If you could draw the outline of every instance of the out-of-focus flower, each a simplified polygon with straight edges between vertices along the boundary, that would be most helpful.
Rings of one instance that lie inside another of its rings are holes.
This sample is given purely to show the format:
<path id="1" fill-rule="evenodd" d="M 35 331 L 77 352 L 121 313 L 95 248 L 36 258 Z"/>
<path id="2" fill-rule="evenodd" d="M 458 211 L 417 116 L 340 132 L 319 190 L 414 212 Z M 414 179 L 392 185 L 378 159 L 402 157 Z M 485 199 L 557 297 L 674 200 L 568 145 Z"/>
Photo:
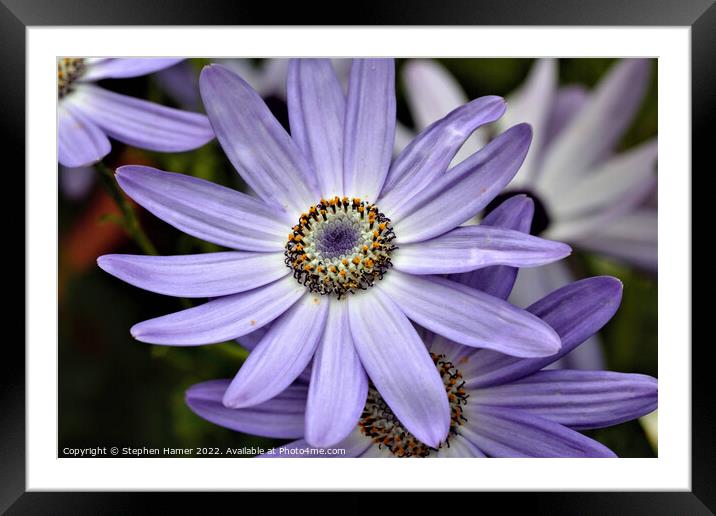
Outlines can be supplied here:
<path id="1" fill-rule="evenodd" d="M 75 168 L 69 168 L 59 165 L 59 189 L 68 200 L 75 201 L 84 198 L 90 190 L 94 183 L 94 176 L 96 172 L 92 166 L 88 166 Z"/>
<path id="2" fill-rule="evenodd" d="M 271 96 L 286 101 L 286 81 L 289 59 L 279 58 L 263 59 L 258 63 L 253 63 L 251 59 L 241 58 L 224 58 L 213 61 L 222 65 L 240 76 L 265 100 Z M 185 108 L 196 109 L 200 108 L 202 104 L 199 86 L 199 71 L 188 61 L 182 61 L 155 74 L 155 78 L 163 90 L 167 93 L 181 106 Z"/>
<path id="3" fill-rule="evenodd" d="M 273 97 L 280 100 L 286 101 L 286 80 L 288 72 L 289 58 L 277 58 L 263 59 L 256 63 L 246 58 L 222 58 L 215 61 L 236 73 L 244 79 L 265 101 Z M 182 106 L 188 108 L 198 108 L 202 105 L 199 90 L 199 73 L 194 68 L 189 61 L 183 61 L 173 66 L 160 71 L 155 76 L 162 88 Z M 345 85 L 350 72 L 351 59 L 339 59 L 331 59 L 338 79 Z"/>
<path id="4" fill-rule="evenodd" d="M 519 357 L 549 356 L 560 350 L 559 338 L 549 324 L 503 300 L 437 275 L 464 272 L 497 264 L 529 268 L 568 256 L 570 247 L 512 230 L 486 226 L 457 227 L 482 210 L 516 174 L 527 152 L 532 132 L 526 123 L 512 127 L 445 175 L 446 169 L 465 139 L 479 126 L 501 117 L 505 105 L 498 96 L 475 99 L 424 130 L 395 160 L 391 160 L 395 126 L 394 64 L 392 60 L 354 60 L 347 96 L 328 60 L 293 60 L 289 67 L 287 88 L 291 136 L 279 125 L 259 96 L 244 80 L 220 65 L 205 67 L 199 80 L 204 105 L 221 146 L 257 198 L 191 177 L 133 165 L 117 170 L 118 183 L 131 198 L 162 219 L 194 237 L 242 251 L 171 257 L 116 255 L 101 256 L 98 264 L 106 271 L 138 287 L 168 295 L 212 298 L 206 304 L 137 324 L 131 330 L 134 337 L 144 342 L 173 345 L 209 344 L 239 338 L 272 323 L 223 396 L 224 405 L 235 408 L 250 407 L 269 400 L 287 388 L 313 360 L 306 428 L 313 442 L 331 446 L 346 436 L 365 406 L 369 378 L 385 402 L 411 432 L 426 444 L 437 446 L 450 430 L 450 406 L 439 371 L 410 321 L 464 345 L 491 349 Z"/>
<path id="5" fill-rule="evenodd" d="M 495 124 L 499 129 L 520 122 L 529 122 L 534 130 L 533 143 L 523 166 L 507 188 L 504 195 L 524 192 L 535 200 L 537 212 L 533 226 L 535 234 L 566 241 L 574 247 L 604 253 L 650 269 L 657 268 L 657 214 L 655 206 L 648 206 L 645 201 L 656 185 L 655 165 L 657 154 L 656 138 L 624 152 L 614 154 L 614 147 L 632 120 L 643 98 L 648 82 L 651 63 L 649 59 L 630 59 L 619 61 L 591 93 L 578 86 L 557 87 L 557 61 L 542 58 L 536 62 L 524 84 L 508 98 L 509 107 L 504 117 Z M 435 61 L 410 61 L 405 66 L 404 83 L 411 112 L 417 127 L 421 128 L 468 100 L 455 79 Z M 573 282 L 572 273 L 563 261 L 521 272 L 511 299 L 518 306 L 526 306 L 558 287 Z M 603 368 L 602 352 L 596 338 L 565 359 L 570 367 Z M 454 160 L 459 161 L 490 139 L 485 129 L 476 131 Z M 408 131 L 402 128 L 403 139 L 395 139 L 399 145 L 407 137 Z"/>
<path id="6" fill-rule="evenodd" d="M 417 439 L 372 386 L 358 422 L 348 437 L 331 447 L 336 453 L 318 449 L 307 435 L 305 414 L 311 402 L 307 387 L 301 379 L 274 398 L 252 408 L 230 409 L 221 403 L 231 380 L 214 380 L 192 386 L 186 393 L 186 404 L 199 416 L 215 424 L 241 432 L 275 438 L 298 439 L 281 448 L 281 452 L 270 456 L 373 457 L 614 457 L 613 451 L 577 431 L 616 425 L 651 412 L 657 407 L 657 381 L 650 376 L 605 371 L 547 370 L 543 368 L 571 351 L 605 324 L 615 312 L 620 302 L 622 286 L 614 277 L 595 277 L 579 281 L 555 291 L 527 309 L 555 328 L 562 340 L 562 348 L 558 354 L 549 357 L 525 359 L 511 357 L 489 350 L 480 350 L 460 345 L 430 333 L 426 334 L 425 341 L 448 396 L 450 408 L 450 432 L 438 445 L 428 445 Z"/>
<path id="7" fill-rule="evenodd" d="M 92 83 L 101 79 L 134 77 L 148 74 L 175 64 L 180 59 L 140 58 L 59 58 L 58 63 L 58 159 L 61 165 L 71 168 L 82 167 L 95 163 L 108 154 L 111 147 L 108 136 L 135 147 L 164 152 L 176 152 L 190 150 L 203 145 L 213 138 L 213 132 L 206 116 L 171 108 L 106 90 Z"/>
<path id="8" fill-rule="evenodd" d="M 290 59 L 284 58 L 280 58 L 264 59 L 257 63 L 253 63 L 251 59 L 231 58 L 219 59 L 215 62 L 224 66 L 240 76 L 260 95 L 265 98 L 266 97 L 274 96 L 285 101 L 287 97 L 286 83 Z"/>
<path id="9" fill-rule="evenodd" d="M 656 410 L 640 418 L 639 421 L 646 435 L 648 441 L 655 453 L 658 453 L 658 410 Z"/>

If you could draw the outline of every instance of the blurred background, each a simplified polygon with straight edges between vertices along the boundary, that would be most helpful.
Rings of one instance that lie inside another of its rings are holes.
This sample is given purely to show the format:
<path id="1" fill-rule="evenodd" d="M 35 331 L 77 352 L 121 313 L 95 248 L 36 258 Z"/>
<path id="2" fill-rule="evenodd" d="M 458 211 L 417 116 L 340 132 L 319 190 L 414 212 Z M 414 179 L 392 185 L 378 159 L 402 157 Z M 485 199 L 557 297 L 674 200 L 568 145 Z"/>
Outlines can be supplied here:
<path id="1" fill-rule="evenodd" d="M 198 304 L 202 300 L 182 300 L 142 291 L 102 272 L 94 260 L 105 253 L 142 253 L 117 222 L 121 213 L 91 169 L 61 169 L 59 177 L 59 456 L 63 447 L 127 446 L 142 447 L 272 447 L 282 442 L 237 433 L 208 423 L 193 414 L 182 401 L 189 385 L 209 379 L 233 377 L 248 353 L 236 342 L 186 348 L 155 346 L 133 340 L 128 329 L 137 322 Z M 606 274 L 618 277 L 624 284 L 624 295 L 620 310 L 601 332 L 604 356 L 609 370 L 657 375 L 657 271 L 630 265 L 618 259 L 576 249 L 567 264 L 577 278 Z M 199 177 L 243 191 L 247 189 L 215 141 L 194 151 L 178 154 L 161 154 L 127 147 L 113 140 L 111 153 L 104 161 L 111 169 L 126 164 L 143 164 Z M 132 79 L 100 81 L 101 87 L 183 109 L 201 110 L 196 82 L 200 68 L 210 60 L 193 59 L 158 74 Z M 530 59 L 446 59 L 439 62 L 451 74 L 470 99 L 485 95 L 507 96 L 522 84 L 535 62 Z M 257 60 L 237 60 L 235 67 L 255 85 L 279 120 L 286 125 L 287 117 L 280 63 Z M 656 438 L 647 438 L 646 424 L 636 421 L 588 433 L 623 457 L 652 457 L 657 455 Z M 161 255 L 217 251 L 219 247 L 183 234 L 135 206 L 145 230 Z M 636 116 L 617 145 L 616 151 L 629 149 L 657 135 L 657 99 L 656 64 L 654 60 L 647 90 Z M 558 65 L 560 85 L 581 85 L 589 90 L 598 84 L 616 61 L 612 59 L 560 59 Z M 415 127 L 401 74 L 408 61 L 397 60 L 398 119 L 407 129 Z"/>

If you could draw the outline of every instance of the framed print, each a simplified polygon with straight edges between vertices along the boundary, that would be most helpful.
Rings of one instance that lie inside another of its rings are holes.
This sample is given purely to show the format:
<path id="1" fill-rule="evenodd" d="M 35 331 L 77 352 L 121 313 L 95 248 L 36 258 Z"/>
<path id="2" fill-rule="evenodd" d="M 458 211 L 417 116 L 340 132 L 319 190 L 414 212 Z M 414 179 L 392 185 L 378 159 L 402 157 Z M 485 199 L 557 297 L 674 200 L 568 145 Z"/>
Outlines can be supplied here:
<path id="1" fill-rule="evenodd" d="M 704 350 L 691 342 L 691 162 L 703 156 L 711 113 L 715 9 L 711 2 L 650 6 L 554 2 L 545 10 L 528 3 L 371 6 L 348 24 L 257 10 L 256 6 L 181 2 L 170 7 L 119 5 L 98 9 L 95 3 L 3 2 L 3 60 L 12 71 L 6 85 L 6 141 L 24 152 L 26 208 L 26 344 L 4 377 L 1 506 L 19 514 L 72 504 L 74 513 L 117 508 L 117 494 L 87 495 L 86 491 L 532 491 L 515 500 L 552 513 L 603 513 L 616 505 L 629 512 L 708 514 L 716 505 L 708 484 L 714 470 L 713 420 Z M 144 497 L 122 500 L 122 513 L 144 505 Z"/>

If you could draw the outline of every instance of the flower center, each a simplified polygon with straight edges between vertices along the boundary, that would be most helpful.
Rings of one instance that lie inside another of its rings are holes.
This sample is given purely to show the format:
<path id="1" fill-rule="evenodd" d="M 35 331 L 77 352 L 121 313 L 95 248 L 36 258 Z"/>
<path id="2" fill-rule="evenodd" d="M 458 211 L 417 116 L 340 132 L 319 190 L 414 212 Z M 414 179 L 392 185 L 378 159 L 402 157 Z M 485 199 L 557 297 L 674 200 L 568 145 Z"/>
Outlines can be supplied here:
<path id="1" fill-rule="evenodd" d="M 370 384 L 367 401 L 359 423 L 359 427 L 362 433 L 371 438 L 379 447 L 386 446 L 396 457 L 427 457 L 432 452 L 437 451 L 418 440 L 405 428 L 393 413 L 372 384 Z M 445 355 L 430 354 L 441 376 L 447 392 L 451 411 L 451 419 L 450 430 L 447 438 L 440 446 L 449 446 L 450 435 L 457 435 L 457 428 L 467 421 L 463 414 L 463 408 L 467 401 L 468 395 L 464 389 L 464 382 L 461 374 L 451 362 L 445 360 Z"/>
<path id="2" fill-rule="evenodd" d="M 323 200 L 309 208 L 308 212 L 301 215 L 299 222 L 288 236 L 285 253 L 285 264 L 294 271 L 294 277 L 311 291 L 323 294 L 336 294 L 339 299 L 344 295 L 369 288 L 391 267 L 390 254 L 396 247 L 391 242 L 396 238 L 389 221 L 375 206 L 358 198 L 335 197 L 329 200 Z"/>
<path id="3" fill-rule="evenodd" d="M 80 77 L 85 72 L 85 60 L 81 58 L 62 58 L 58 60 L 57 70 L 58 84 L 58 98 L 61 98 L 71 91 L 71 87 L 74 81 Z"/>

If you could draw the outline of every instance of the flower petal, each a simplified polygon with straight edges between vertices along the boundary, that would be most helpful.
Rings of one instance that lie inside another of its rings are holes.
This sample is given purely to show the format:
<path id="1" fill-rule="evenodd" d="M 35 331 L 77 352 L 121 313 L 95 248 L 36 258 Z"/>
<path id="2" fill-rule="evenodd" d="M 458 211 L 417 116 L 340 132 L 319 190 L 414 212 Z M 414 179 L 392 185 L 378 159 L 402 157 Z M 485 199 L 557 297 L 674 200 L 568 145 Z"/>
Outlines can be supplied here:
<path id="1" fill-rule="evenodd" d="M 394 414 L 415 437 L 429 446 L 436 448 L 447 436 L 450 424 L 450 409 L 444 386 L 436 367 L 421 339 L 406 317 L 392 301 L 375 288 L 368 294 L 351 296 L 348 301 L 351 331 L 359 357 L 369 377 Z"/>
<path id="2" fill-rule="evenodd" d="M 505 103 L 502 98 L 495 96 L 482 97 L 456 109 L 421 132 L 396 159 L 390 169 L 378 203 L 382 209 L 390 211 L 417 193 L 445 172 L 459 149 L 474 130 L 483 125 L 497 120 L 505 112 Z"/>
<path id="3" fill-rule="evenodd" d="M 181 174 L 166 172 L 143 166 L 125 166 L 117 169 L 116 178 L 125 193 L 153 214 L 180 230 L 201 239 L 231 248 L 263 252 L 277 252 L 283 249 L 291 222 L 278 222 L 275 212 L 262 202 L 252 197 L 207 181 Z"/>
<path id="4" fill-rule="evenodd" d="M 531 138 L 531 128 L 526 124 L 520 124 L 503 133 L 478 152 L 441 176 L 413 197 L 404 200 L 403 204 L 393 210 L 383 211 L 393 220 L 397 243 L 402 244 L 423 241 L 441 234 L 454 228 L 473 217 L 489 203 L 510 181 L 519 168 L 528 150 Z"/>
<path id="5" fill-rule="evenodd" d="M 417 130 L 422 130 L 434 122 L 442 118 L 453 110 L 469 102 L 469 99 L 456 79 L 437 60 L 415 59 L 406 61 L 403 67 L 403 84 L 409 109 Z M 469 136 L 469 137 L 453 159 L 452 164 L 454 165 L 462 161 L 485 145 L 488 139 L 488 135 L 484 129 L 479 129 Z"/>
<path id="6" fill-rule="evenodd" d="M 116 78 L 127 78 L 145 75 L 170 67 L 185 59 L 183 58 L 111 58 L 99 60 L 91 63 L 87 66 L 86 72 L 80 78 L 81 81 L 96 81 L 101 79 Z"/>
<path id="7" fill-rule="evenodd" d="M 270 329 L 273 323 L 269 323 L 264 326 L 250 333 L 243 336 L 239 339 L 237 341 L 241 346 L 247 350 L 252 351 L 258 346 L 263 338 Z M 311 364 L 309 364 L 299 375 L 296 380 L 296 383 L 301 383 L 307 386 L 310 381 L 312 372 Z"/>
<path id="8" fill-rule="evenodd" d="M 392 253 L 391 260 L 395 268 L 403 272 L 420 275 L 433 274 L 459 273 L 496 265 L 506 265 L 516 267 L 535 267 L 559 260 L 571 254 L 571 248 L 565 244 L 544 239 L 514 230 L 474 225 L 457 228 L 433 239 L 413 244 L 405 244 Z"/>
<path id="9" fill-rule="evenodd" d="M 517 279 L 509 299 L 510 303 L 520 307 L 526 307 L 538 301 L 556 290 L 577 280 L 577 279 L 565 262 L 555 262 L 542 267 L 521 270 L 518 275 Z"/>
<path id="10" fill-rule="evenodd" d="M 564 262 L 556 262 L 543 267 L 521 270 L 516 284 L 509 299 L 511 303 L 524 307 L 532 304 L 560 288 L 576 281 L 574 275 Z M 599 336 L 595 334 L 558 360 L 551 363 L 546 367 L 562 369 L 587 369 L 596 370 L 605 369 L 606 360 Z"/>
<path id="11" fill-rule="evenodd" d="M 575 179 L 582 177 L 599 159 L 603 158 L 614 145 L 632 120 L 643 98 L 648 83 L 651 65 L 651 59 L 624 59 L 616 64 L 593 92 L 586 104 L 545 151 L 538 184 L 540 191 L 549 192 L 563 191 L 574 183 Z"/>
<path id="12" fill-rule="evenodd" d="M 65 198 L 74 201 L 78 201 L 88 195 L 95 183 L 96 175 L 96 170 L 91 166 L 87 166 L 75 168 L 69 168 L 59 165 L 59 188 Z"/>
<path id="13" fill-rule="evenodd" d="M 314 446 L 324 447 L 335 445 L 355 429 L 365 405 L 368 389 L 368 379 L 355 349 L 350 329 L 347 303 L 338 301 L 330 303 L 325 329 L 318 346 L 313 362 L 306 413 L 306 440 Z"/>
<path id="14" fill-rule="evenodd" d="M 586 89 L 580 85 L 570 85 L 558 89 L 556 93 L 545 132 L 544 139 L 542 145 L 544 149 L 551 143 L 572 120 L 586 103 L 588 99 L 588 94 Z"/>
<path id="15" fill-rule="evenodd" d="M 377 199 L 383 186 L 391 161 L 395 134 L 396 112 L 394 60 L 390 59 L 353 59 L 347 98 L 344 134 L 344 190 L 347 195 L 373 201 Z"/>
<path id="16" fill-rule="evenodd" d="M 636 419 L 657 409 L 657 381 L 651 377 L 639 374 L 629 374 L 601 371 L 549 370 L 537 372 L 516 382 L 470 391 L 470 403 L 510 408 L 522 412 L 536 415 L 578 430 L 607 427 Z"/>
<path id="17" fill-rule="evenodd" d="M 275 282 L 250 291 L 217 298 L 198 306 L 138 323 L 132 327 L 131 332 L 136 339 L 146 343 L 173 345 L 197 345 L 217 343 L 234 339 L 252 332 L 280 316 L 305 294 L 305 288 L 297 284 L 291 276 L 287 276 Z"/>
<path id="18" fill-rule="evenodd" d="M 391 271 L 373 288 L 386 293 L 411 320 L 424 327 L 459 343 L 475 347 L 492 349 L 508 355 L 523 357 L 538 357 L 552 355 L 560 350 L 560 339 L 553 329 L 537 317 L 502 300 L 444 278 L 407 275 L 396 271 Z"/>
<path id="19" fill-rule="evenodd" d="M 209 65 L 203 69 L 200 78 L 200 89 L 204 105 L 218 140 L 231 162 L 249 186 L 264 200 L 270 204 L 278 206 L 289 212 L 291 221 L 320 198 L 315 178 L 299 148 L 271 113 L 261 97 L 239 76 L 219 65 Z"/>
<path id="20" fill-rule="evenodd" d="M 443 444 L 435 456 L 437 458 L 469 458 L 478 457 L 483 458 L 487 456 L 480 450 L 463 435 L 458 434 L 454 436 L 450 436 L 449 445 Z"/>
<path id="21" fill-rule="evenodd" d="M 312 358 L 323 332 L 328 311 L 329 301 L 316 295 L 306 295 L 297 302 L 281 317 L 274 323 L 259 344 L 250 354 L 224 394 L 223 401 L 225 406 L 233 408 L 249 407 L 263 402 L 274 397 L 294 381 L 306 367 Z"/>
<path id="22" fill-rule="evenodd" d="M 288 59 L 270 59 L 268 63 L 263 61 L 255 65 L 250 58 L 218 58 L 213 62 L 222 66 L 241 77 L 247 83 L 262 97 L 267 97 L 271 95 L 275 95 L 281 98 L 285 98 L 285 85 L 288 68 Z M 282 74 L 281 95 L 270 87 L 266 87 L 264 79 L 266 69 L 270 62 L 273 66 L 277 60 L 282 63 Z"/>
<path id="23" fill-rule="evenodd" d="M 435 334 L 428 330 L 424 330 L 423 340 L 426 346 L 431 353 L 445 356 L 446 360 L 455 364 L 460 364 L 460 371 L 463 371 L 462 364 L 467 364 L 472 356 L 481 351 L 480 349 L 460 344 L 453 341 L 441 335 Z"/>
<path id="24" fill-rule="evenodd" d="M 415 136 L 411 129 L 400 123 L 400 121 L 396 121 L 396 129 L 394 145 L 393 154 L 396 155 L 400 154 L 412 141 Z"/>
<path id="25" fill-rule="evenodd" d="M 577 432 L 552 421 L 537 416 L 511 409 L 468 404 L 464 409 L 468 420 L 469 429 L 461 432 L 490 457 L 598 457 L 611 458 L 616 457 L 613 452 L 601 444 Z"/>
<path id="26" fill-rule="evenodd" d="M 606 369 L 606 360 L 602 343 L 599 334 L 595 334 L 560 359 L 546 367 L 549 369 L 566 369 L 589 370 L 602 370 Z"/>
<path id="27" fill-rule="evenodd" d="M 347 450 L 344 456 L 351 457 L 356 457 L 360 456 L 368 449 L 374 445 L 372 439 L 363 434 L 357 426 L 348 437 L 335 446 L 335 448 Z"/>
<path id="28" fill-rule="evenodd" d="M 546 237 L 559 240 L 578 240 L 588 238 L 609 224 L 618 224 L 618 220 L 623 216 L 629 213 L 646 200 L 657 184 L 657 175 L 651 175 L 637 183 L 621 194 L 619 201 L 605 206 L 600 210 L 577 217 L 554 219 L 552 224 L 542 233 Z"/>
<path id="29" fill-rule="evenodd" d="M 258 345 L 270 328 L 271 324 L 272 323 L 268 323 L 260 328 L 242 336 L 237 341 L 241 346 L 250 351 L 253 351 Z"/>
<path id="30" fill-rule="evenodd" d="M 291 136 L 311 164 L 317 177 L 322 198 L 344 195 L 343 184 L 343 132 L 346 100 L 341 86 L 329 59 L 292 59 L 289 65 L 287 85 L 288 91 L 288 106 L 291 131 Z"/>
<path id="31" fill-rule="evenodd" d="M 533 182 L 543 144 L 543 140 L 557 86 L 558 73 L 556 59 L 537 59 L 531 70 L 519 90 L 510 95 L 508 100 L 510 108 L 497 124 L 501 131 L 517 123 L 529 123 L 533 129 L 533 139 L 530 150 L 523 164 L 511 183 L 511 187 L 518 188 Z"/>
<path id="32" fill-rule="evenodd" d="M 625 193 L 639 187 L 643 182 L 648 180 L 655 175 L 655 164 L 657 156 L 657 141 L 653 139 L 630 150 L 620 154 L 603 163 L 582 180 L 557 198 L 546 192 L 551 211 L 551 215 L 557 218 L 572 218 L 588 213 L 604 209 L 621 201 Z"/>
<path id="33" fill-rule="evenodd" d="M 288 274 L 289 270 L 284 263 L 282 253 L 217 252 L 194 255 L 166 256 L 123 255 L 119 254 L 101 256 L 98 260 L 98 265 L 105 271 L 139 288 L 166 295 L 182 297 L 216 297 L 250 290 L 272 282 Z"/>
<path id="34" fill-rule="evenodd" d="M 656 270 L 658 263 L 658 223 L 657 210 L 645 208 L 621 217 L 617 223 L 607 225 L 591 236 L 577 242 L 580 247 L 615 257 L 622 260 L 650 270 Z"/>
<path id="35" fill-rule="evenodd" d="M 58 160 L 63 166 L 73 168 L 87 166 L 99 161 L 110 152 L 111 146 L 108 138 L 99 127 L 79 110 L 66 102 L 60 101 L 58 108 Z"/>
<path id="36" fill-rule="evenodd" d="M 518 359 L 488 350 L 480 350 L 470 361 L 469 379 L 465 386 L 473 389 L 502 384 L 530 375 L 564 356 L 604 326 L 616 312 L 621 301 L 622 285 L 618 279 L 606 276 L 600 276 L 577 281 L 559 289 L 529 307 L 528 311 L 540 318 L 557 332 L 561 339 L 562 347 L 555 355 L 541 358 L 527 359 Z"/>
<path id="37" fill-rule="evenodd" d="M 155 103 L 109 91 L 91 84 L 78 85 L 75 93 L 69 97 L 72 102 L 80 102 L 83 110 L 110 136 L 122 142 L 136 147 L 163 152 L 179 152 L 198 148 L 213 139 L 214 135 L 207 117 L 202 114 L 166 107 Z"/>
<path id="38" fill-rule="evenodd" d="M 259 65 L 260 83 L 260 88 L 255 88 L 258 93 L 263 97 L 270 96 L 274 96 L 280 99 L 286 99 L 287 94 L 286 87 L 286 81 L 290 59 L 286 58 L 273 58 L 262 61 Z"/>
<path id="39" fill-rule="evenodd" d="M 491 295 L 503 299 L 507 299 L 514 285 L 518 269 L 513 267 L 505 266 L 495 266 L 464 273 L 448 276 L 453 280 Z M 534 211 L 534 202 L 525 195 L 517 195 L 507 199 L 481 221 L 481 226 L 499 227 L 529 233 Z"/>
<path id="40" fill-rule="evenodd" d="M 303 439 L 295 441 L 275 448 L 275 453 L 267 453 L 260 456 L 263 458 L 350 458 L 363 457 L 365 452 L 370 449 L 378 447 L 373 445 L 372 440 L 364 435 L 363 435 L 357 427 L 348 437 L 335 446 L 319 448 L 311 445 Z"/>
<path id="41" fill-rule="evenodd" d="M 469 99 L 456 79 L 437 61 L 424 59 L 408 60 L 403 67 L 403 79 L 406 95 L 406 100 L 417 129 L 422 130 L 443 117 L 455 109 L 469 102 Z"/>
<path id="42" fill-rule="evenodd" d="M 185 400 L 190 409 L 197 415 L 210 422 L 226 428 L 244 433 L 279 439 L 294 439 L 302 437 L 304 430 L 304 416 L 307 393 L 307 386 L 295 384 L 290 386 L 275 397 L 263 403 L 250 408 L 242 409 L 232 409 L 225 407 L 222 403 L 222 398 L 231 381 L 227 379 L 209 381 L 194 385 L 187 390 Z"/>
<path id="43" fill-rule="evenodd" d="M 173 66 L 164 69 L 158 72 L 153 78 L 159 86 L 162 91 L 166 93 L 179 105 L 184 108 L 195 110 L 200 109 L 202 104 L 199 93 L 198 76 L 198 72 L 190 61 L 183 61 Z"/>

